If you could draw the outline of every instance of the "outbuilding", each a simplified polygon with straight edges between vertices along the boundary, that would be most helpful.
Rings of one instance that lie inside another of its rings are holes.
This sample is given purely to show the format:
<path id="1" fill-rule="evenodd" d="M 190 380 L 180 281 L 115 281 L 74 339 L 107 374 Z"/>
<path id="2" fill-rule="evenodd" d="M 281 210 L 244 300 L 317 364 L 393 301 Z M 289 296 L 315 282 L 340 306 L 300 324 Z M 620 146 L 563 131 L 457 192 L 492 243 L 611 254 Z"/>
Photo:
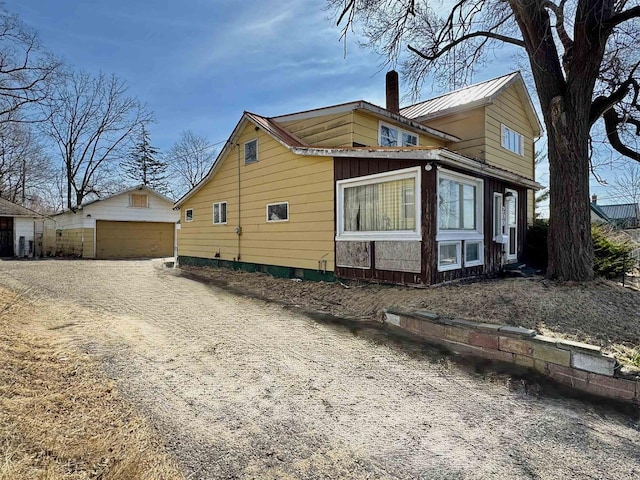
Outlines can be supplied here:
<path id="1" fill-rule="evenodd" d="M 42 224 L 44 219 L 42 215 L 34 211 L 5 199 L 0 199 L 0 257 L 32 257 L 38 252 L 41 245 Z"/>
<path id="2" fill-rule="evenodd" d="M 76 209 L 67 211 L 54 216 L 45 224 L 46 253 L 50 255 L 59 255 L 101 259 L 165 257 L 173 256 L 175 251 L 176 225 L 179 219 L 179 213 L 173 210 L 173 201 L 167 197 L 146 186 L 140 185 L 103 199 L 93 201 L 83 205 Z"/>

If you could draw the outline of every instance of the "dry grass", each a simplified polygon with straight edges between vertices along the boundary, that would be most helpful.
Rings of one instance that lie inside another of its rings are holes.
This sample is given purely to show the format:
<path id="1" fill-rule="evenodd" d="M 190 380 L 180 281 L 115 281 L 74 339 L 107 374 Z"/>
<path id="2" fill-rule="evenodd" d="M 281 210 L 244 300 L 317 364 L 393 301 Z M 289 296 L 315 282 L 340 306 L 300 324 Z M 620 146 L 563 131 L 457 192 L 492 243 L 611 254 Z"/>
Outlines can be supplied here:
<path id="1" fill-rule="evenodd" d="M 183 479 L 182 475 L 162 447 L 155 432 L 129 404 L 121 398 L 112 383 L 97 374 L 97 366 L 84 354 L 60 342 L 55 333 L 40 326 L 38 319 L 47 316 L 46 307 L 29 304 L 25 295 L 0 289 L 0 479 L 101 479 L 105 480 L 132 479 Z"/>
<path id="2" fill-rule="evenodd" d="M 499 279 L 457 283 L 433 288 L 420 289 L 376 284 L 352 283 L 345 285 L 338 283 L 295 282 L 266 275 L 211 268 L 182 267 L 183 271 L 209 281 L 270 300 L 344 317 L 371 320 L 382 320 L 382 309 L 392 306 L 410 310 L 425 309 L 444 317 L 457 318 L 532 328 L 545 335 L 585 342 L 601 346 L 604 351 L 616 354 L 620 361 L 630 366 L 640 367 L 640 292 L 624 288 L 614 282 L 603 280 L 585 283 L 555 283 L 539 277 Z"/>

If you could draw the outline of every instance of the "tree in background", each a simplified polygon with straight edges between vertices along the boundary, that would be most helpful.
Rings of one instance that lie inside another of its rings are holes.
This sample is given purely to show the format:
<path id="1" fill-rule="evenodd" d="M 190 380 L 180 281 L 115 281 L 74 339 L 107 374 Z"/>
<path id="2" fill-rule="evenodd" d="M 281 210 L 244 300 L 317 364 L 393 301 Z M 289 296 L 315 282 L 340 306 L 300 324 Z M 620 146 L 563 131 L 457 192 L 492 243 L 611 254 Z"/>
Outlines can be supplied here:
<path id="1" fill-rule="evenodd" d="M 65 82 L 56 90 L 56 101 L 52 104 L 46 130 L 57 146 L 64 166 L 66 185 L 66 207 L 70 209 L 80 206 L 87 196 L 93 195 L 99 198 L 104 194 L 112 192 L 117 184 L 117 164 L 127 155 L 127 148 L 132 138 L 142 125 L 151 121 L 151 116 L 136 98 L 128 96 L 125 82 L 115 75 L 109 76 L 102 74 L 94 77 L 84 72 L 68 74 Z"/>
<path id="2" fill-rule="evenodd" d="M 40 44 L 36 33 L 32 31 L 20 21 L 17 15 L 10 13 L 0 4 L 0 122 L 26 122 L 38 120 L 38 116 L 30 115 L 43 110 L 28 109 L 28 107 L 50 101 L 53 91 L 54 81 L 61 70 L 61 62 L 45 51 Z"/>
<path id="3" fill-rule="evenodd" d="M 0 197 L 27 207 L 31 207 L 43 193 L 49 189 L 53 172 L 51 160 L 32 126 L 24 123 L 0 122 Z"/>
<path id="4" fill-rule="evenodd" d="M 159 154 L 157 148 L 153 147 L 150 142 L 150 137 L 145 125 L 142 123 L 138 137 L 129 155 L 121 164 L 122 171 L 123 175 L 126 179 L 134 181 L 136 185 L 145 185 L 163 194 L 167 193 L 167 164 L 157 158 Z"/>
<path id="5" fill-rule="evenodd" d="M 167 160 L 172 179 L 171 186 L 175 198 L 179 198 L 201 181 L 212 166 L 217 154 L 216 150 L 205 137 L 200 136 L 189 130 L 186 130 L 181 133 L 179 138 L 166 155 Z"/>
<path id="6" fill-rule="evenodd" d="M 550 171 L 549 277 L 563 280 L 589 280 L 593 278 L 593 247 L 590 225 L 589 189 L 591 129 L 599 119 L 603 118 L 609 145 L 625 156 L 640 162 L 637 140 L 640 131 L 640 85 L 638 69 L 640 65 L 640 29 L 638 24 L 640 6 L 626 0 L 458 0 L 446 6 L 429 0 L 327 0 L 336 13 L 338 24 L 343 26 L 343 36 L 356 25 L 361 25 L 365 36 L 390 62 L 396 62 L 406 46 L 409 52 L 402 64 L 404 74 L 418 90 L 428 73 L 450 80 L 463 79 L 485 60 L 495 46 L 507 45 L 525 53 L 528 58 L 546 128 Z"/>

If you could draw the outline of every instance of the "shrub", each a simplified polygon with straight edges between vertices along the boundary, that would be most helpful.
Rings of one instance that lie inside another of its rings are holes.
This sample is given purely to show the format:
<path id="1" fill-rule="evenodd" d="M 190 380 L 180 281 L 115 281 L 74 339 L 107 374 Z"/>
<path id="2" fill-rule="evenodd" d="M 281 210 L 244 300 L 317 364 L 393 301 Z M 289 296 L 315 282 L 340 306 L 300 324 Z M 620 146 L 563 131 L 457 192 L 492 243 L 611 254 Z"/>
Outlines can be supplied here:
<path id="1" fill-rule="evenodd" d="M 533 224 L 528 227 L 525 248 L 525 258 L 527 263 L 532 266 L 537 268 L 546 269 L 548 262 L 548 250 L 547 246 L 548 226 L 548 220 L 542 219 L 536 219 Z"/>
<path id="2" fill-rule="evenodd" d="M 594 247 L 594 272 L 606 278 L 611 278 L 618 277 L 635 267 L 636 261 L 630 255 L 632 248 L 626 239 L 622 239 L 613 232 L 605 227 L 594 225 L 592 228 L 592 235 Z"/>

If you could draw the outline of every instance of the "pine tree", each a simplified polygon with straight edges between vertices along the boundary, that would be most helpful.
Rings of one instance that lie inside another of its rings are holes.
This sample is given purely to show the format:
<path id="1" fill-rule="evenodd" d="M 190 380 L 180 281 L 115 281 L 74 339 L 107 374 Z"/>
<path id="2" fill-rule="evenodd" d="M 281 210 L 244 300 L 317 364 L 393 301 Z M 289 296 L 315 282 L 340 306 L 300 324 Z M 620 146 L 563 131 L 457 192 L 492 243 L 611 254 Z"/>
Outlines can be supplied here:
<path id="1" fill-rule="evenodd" d="M 167 193 L 167 164 L 157 159 L 158 153 L 158 149 L 152 146 L 150 142 L 150 137 L 145 125 L 142 125 L 139 138 L 133 147 L 130 152 L 129 158 L 122 163 L 123 175 L 128 179 L 135 181 L 137 185 L 144 185 L 161 193 Z"/>

